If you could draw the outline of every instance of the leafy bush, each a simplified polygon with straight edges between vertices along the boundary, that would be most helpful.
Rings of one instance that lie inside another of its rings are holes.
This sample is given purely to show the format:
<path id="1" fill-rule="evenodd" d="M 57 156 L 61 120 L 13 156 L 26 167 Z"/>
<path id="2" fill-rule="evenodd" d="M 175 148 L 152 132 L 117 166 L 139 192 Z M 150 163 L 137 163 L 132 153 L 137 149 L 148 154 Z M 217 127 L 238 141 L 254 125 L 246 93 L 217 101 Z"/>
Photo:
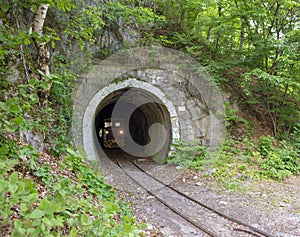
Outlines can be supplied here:
<path id="1" fill-rule="evenodd" d="M 13 236 L 79 236 L 83 235 L 92 236 L 137 236 L 141 233 L 132 216 L 127 204 L 121 203 L 116 199 L 115 191 L 109 186 L 103 183 L 103 179 L 93 170 L 89 164 L 84 162 L 79 153 L 68 147 L 69 155 L 66 156 L 60 171 L 75 173 L 72 178 L 64 176 L 60 174 L 56 175 L 54 182 L 53 168 L 41 161 L 37 162 L 39 155 L 32 147 L 27 145 L 20 147 L 19 155 L 13 153 L 4 147 L 0 148 L 1 156 L 1 160 L 15 162 L 9 162 L 9 166 L 0 165 L 0 213 L 1 227 L 2 231 Z M 37 183 L 26 178 L 19 177 L 22 172 L 22 175 L 31 173 L 31 177 L 39 183 Z M 37 184 L 44 186 L 44 194 L 40 193 Z M 17 148 L 13 151 L 17 152 Z"/>
<path id="2" fill-rule="evenodd" d="M 70 147 L 67 135 L 70 124 L 70 113 L 53 113 L 70 106 L 68 97 L 71 90 L 66 91 L 58 100 L 58 95 L 64 87 L 53 87 L 52 99 L 57 98 L 56 108 L 50 102 L 47 108 L 38 106 L 38 88 L 44 84 L 37 79 L 31 79 L 28 84 L 19 84 L 16 96 L 9 98 L 0 102 L 0 111 L 2 115 L 0 119 L 0 231 L 6 235 L 15 236 L 140 236 L 141 232 L 140 228 L 135 222 L 128 205 L 117 200 L 115 192 L 112 187 L 105 184 L 102 177 L 86 162 L 81 154 Z M 49 135 L 49 142 L 55 135 L 55 127 L 61 125 L 60 138 L 55 143 L 60 149 L 52 148 L 58 158 L 51 157 L 43 153 L 39 154 L 33 147 L 19 141 L 19 132 L 25 130 L 36 130 Z M 48 132 L 51 126 L 53 132 Z M 63 78 L 51 78 L 57 80 Z"/>
<path id="3" fill-rule="evenodd" d="M 200 168 L 203 163 L 207 153 L 207 149 L 206 147 L 195 144 L 190 144 L 186 141 L 180 140 L 182 141 L 178 141 L 178 143 L 172 145 L 172 146 L 174 150 L 171 154 L 167 159 L 167 163 L 174 164 L 186 169 L 187 168 L 193 168 L 197 169 Z"/>
<path id="4" fill-rule="evenodd" d="M 263 160 L 261 164 L 262 170 L 261 172 L 263 177 L 272 178 L 278 180 L 280 180 L 288 176 L 296 173 L 300 171 L 300 162 L 299 155 L 296 149 L 285 141 L 281 141 L 278 146 L 275 146 L 276 142 L 272 137 L 269 136 L 265 137 L 261 137 L 259 146 L 260 150 L 260 154 L 263 156 Z"/>
<path id="5" fill-rule="evenodd" d="M 82 182 L 89 192 L 97 197 L 102 199 L 103 200 L 113 200 L 115 197 L 115 192 L 112 188 L 112 187 L 105 184 L 102 176 L 98 175 L 97 176 L 97 171 L 92 170 L 90 165 L 87 163 L 83 162 L 82 155 L 77 151 L 72 150 L 74 149 L 68 148 L 67 147 L 67 151 L 69 154 L 64 158 L 64 162 L 60 165 L 63 169 L 67 168 L 67 169 L 76 173 L 78 178 L 80 182 Z"/>
<path id="6" fill-rule="evenodd" d="M 16 171 L 6 179 L 2 177 L 0 179 L 1 186 L 0 205 L 2 224 L 2 228 L 9 226 L 13 218 L 13 229 L 10 236 L 59 236 L 63 234 L 70 236 L 79 236 L 83 235 L 90 236 L 130 236 L 137 236 L 140 232 L 135 224 L 135 220 L 126 216 L 121 219 L 118 224 L 117 217 L 123 211 L 120 207 L 117 202 L 103 201 L 100 199 L 93 199 L 92 195 L 87 198 L 83 198 L 85 190 L 81 184 L 77 184 L 71 179 L 59 177 L 58 182 L 53 185 L 51 194 L 47 195 L 43 198 L 39 200 L 39 195 L 35 184 L 29 180 L 23 179 L 19 179 Z"/>
<path id="7" fill-rule="evenodd" d="M 179 165 L 184 168 L 188 168 L 192 169 L 205 171 L 205 174 L 220 178 L 226 183 L 230 180 L 230 181 L 235 183 L 239 181 L 266 178 L 277 180 L 281 180 L 288 176 L 298 173 L 300 170 L 300 166 L 299 149 L 295 146 L 290 145 L 285 141 L 279 141 L 270 136 L 263 136 L 257 141 L 253 141 L 245 137 L 240 141 L 228 139 L 223 145 L 222 150 L 215 152 L 209 152 L 207 148 L 195 145 L 190 145 L 186 142 L 180 142 L 173 146 L 175 150 L 167 160 L 168 163 Z M 222 179 L 228 180 L 226 182 Z"/>

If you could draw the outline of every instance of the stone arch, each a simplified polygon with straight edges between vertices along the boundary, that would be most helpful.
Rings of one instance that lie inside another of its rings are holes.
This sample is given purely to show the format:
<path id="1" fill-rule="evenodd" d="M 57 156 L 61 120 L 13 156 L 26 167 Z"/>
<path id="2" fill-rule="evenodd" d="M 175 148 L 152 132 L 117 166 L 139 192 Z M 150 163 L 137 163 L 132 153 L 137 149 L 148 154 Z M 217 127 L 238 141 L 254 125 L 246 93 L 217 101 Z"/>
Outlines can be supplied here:
<path id="1" fill-rule="evenodd" d="M 85 111 L 83 118 L 83 147 L 86 152 L 89 159 L 93 160 L 97 160 L 97 151 L 98 143 L 94 141 L 96 141 L 96 134 L 94 125 L 94 121 L 98 112 L 108 103 L 106 100 L 113 93 L 128 88 L 134 88 L 143 90 L 148 92 L 160 100 L 161 102 L 166 108 L 169 115 L 170 121 L 169 120 L 171 130 L 170 139 L 174 142 L 180 138 L 179 129 L 179 125 L 178 116 L 175 108 L 171 101 L 167 99 L 165 94 L 158 88 L 148 83 L 136 80 L 135 78 L 130 78 L 122 82 L 110 84 L 103 88 L 99 90 L 96 94 L 90 101 Z M 158 162 L 162 162 L 162 156 L 167 156 L 165 155 L 168 151 L 168 148 L 165 147 L 165 149 L 157 154 L 152 158 Z"/>
<path id="2" fill-rule="evenodd" d="M 104 91 L 110 88 L 118 88 L 118 86 L 139 87 L 151 92 L 165 104 L 167 109 L 171 115 L 170 118 L 177 118 L 171 122 L 172 128 L 172 139 L 197 140 L 203 144 L 213 148 L 218 147 L 224 139 L 225 135 L 225 123 L 224 116 L 225 114 L 223 94 L 213 85 L 207 72 L 192 58 L 174 50 L 161 47 L 146 47 L 122 51 L 96 64 L 88 74 L 82 77 L 74 96 L 73 119 L 72 130 L 76 147 L 83 147 L 88 155 L 88 159 L 97 161 L 99 157 L 105 157 L 99 148 L 99 143 L 95 142 L 94 137 L 86 138 L 91 130 L 90 122 L 95 120 L 93 112 L 100 102 L 96 98 L 99 100 L 104 96 Z M 87 115 L 93 116 L 90 119 Z M 176 116 L 172 117 L 176 113 Z"/>

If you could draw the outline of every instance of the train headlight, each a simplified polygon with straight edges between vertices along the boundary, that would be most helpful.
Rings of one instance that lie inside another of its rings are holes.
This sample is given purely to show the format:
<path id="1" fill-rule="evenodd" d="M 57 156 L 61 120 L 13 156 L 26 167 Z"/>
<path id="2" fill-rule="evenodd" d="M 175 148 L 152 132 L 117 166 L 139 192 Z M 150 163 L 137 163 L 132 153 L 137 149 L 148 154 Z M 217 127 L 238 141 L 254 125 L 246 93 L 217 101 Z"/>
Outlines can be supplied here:
<path id="1" fill-rule="evenodd" d="M 109 134 L 109 131 L 105 131 L 105 134 Z"/>
<path id="2" fill-rule="evenodd" d="M 125 132 L 122 130 L 120 130 L 119 133 L 122 134 Z"/>

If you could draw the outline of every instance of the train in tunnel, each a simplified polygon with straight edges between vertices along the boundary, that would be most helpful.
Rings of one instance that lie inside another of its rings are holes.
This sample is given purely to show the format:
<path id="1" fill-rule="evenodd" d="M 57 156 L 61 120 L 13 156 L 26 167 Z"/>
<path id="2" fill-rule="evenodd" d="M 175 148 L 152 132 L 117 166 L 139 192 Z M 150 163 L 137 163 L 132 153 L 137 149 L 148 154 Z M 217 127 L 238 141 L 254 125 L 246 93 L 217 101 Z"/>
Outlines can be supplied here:
<path id="1" fill-rule="evenodd" d="M 103 128 L 99 130 L 99 137 L 101 138 L 102 144 L 104 147 L 110 149 L 123 147 L 125 144 L 124 123 L 123 119 L 119 118 L 113 118 L 115 119 L 109 118 L 107 118 L 103 120 Z"/>

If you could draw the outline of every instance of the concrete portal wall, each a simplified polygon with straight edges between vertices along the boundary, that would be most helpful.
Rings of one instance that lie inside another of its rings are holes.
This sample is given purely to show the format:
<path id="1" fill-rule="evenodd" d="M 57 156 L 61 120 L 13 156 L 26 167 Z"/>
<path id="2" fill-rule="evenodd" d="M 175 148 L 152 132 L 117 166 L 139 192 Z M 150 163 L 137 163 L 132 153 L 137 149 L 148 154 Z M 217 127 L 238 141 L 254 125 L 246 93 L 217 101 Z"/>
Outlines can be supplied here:
<path id="1" fill-rule="evenodd" d="M 90 160 L 98 159 L 98 150 L 99 146 L 96 141 L 94 127 L 95 117 L 105 98 L 116 91 L 126 88 L 140 88 L 152 94 L 160 100 L 166 107 L 170 115 L 172 136 L 173 142 L 178 139 L 193 141 L 197 141 L 202 144 L 212 147 L 216 147 L 223 141 L 225 136 L 224 107 L 223 95 L 212 86 L 207 73 L 195 73 L 199 68 L 198 63 L 186 56 L 179 55 L 176 51 L 163 48 L 139 48 L 125 51 L 115 55 L 99 63 L 82 79 L 74 97 L 73 120 L 73 134 L 76 145 L 85 149 Z"/>
<path id="2" fill-rule="evenodd" d="M 142 81 L 160 89 L 163 94 L 163 97 L 167 98 L 175 110 L 173 113 L 176 117 L 176 119 L 179 123 L 179 128 L 178 125 L 172 125 L 174 132 L 173 138 L 191 141 L 197 140 L 202 144 L 208 145 L 209 141 L 206 139 L 209 132 L 210 122 L 208 110 L 201 100 L 201 98 L 191 97 L 185 83 L 178 83 L 184 81 L 183 77 L 175 72 L 162 69 L 147 68 L 129 71 L 121 77 L 124 78 L 133 78 L 138 81 Z M 179 130 L 179 134 L 177 136 L 177 129 Z M 170 118 L 174 119 L 174 116 Z"/>

